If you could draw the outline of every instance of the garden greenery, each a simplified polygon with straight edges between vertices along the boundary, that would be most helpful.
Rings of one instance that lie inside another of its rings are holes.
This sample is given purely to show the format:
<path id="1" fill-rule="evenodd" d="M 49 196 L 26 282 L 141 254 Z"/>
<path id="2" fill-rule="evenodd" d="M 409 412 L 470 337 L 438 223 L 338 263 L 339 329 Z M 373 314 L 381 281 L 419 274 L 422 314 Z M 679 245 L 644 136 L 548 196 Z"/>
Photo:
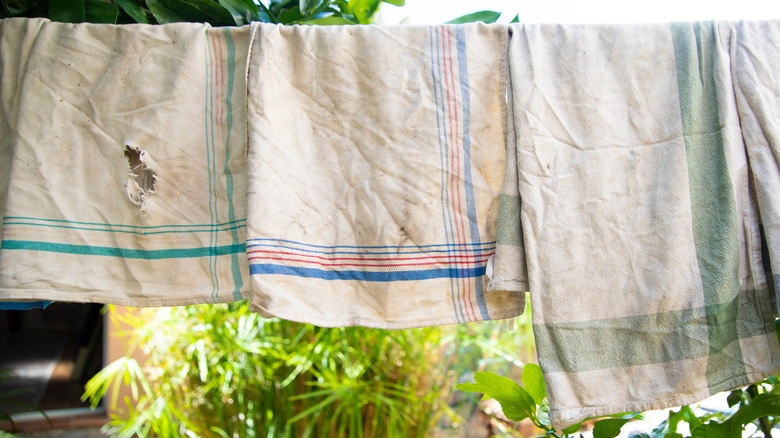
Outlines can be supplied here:
<path id="1" fill-rule="evenodd" d="M 477 323 L 403 330 L 386 330 L 355 327 L 330 329 L 275 319 L 264 319 L 251 312 L 246 302 L 225 305 L 208 305 L 142 310 L 140 317 L 132 317 L 129 324 L 135 327 L 133 344 L 142 345 L 150 357 L 143 367 L 127 356 L 103 368 L 87 385 L 85 395 L 95 407 L 104 396 L 111 405 L 129 407 L 112 418 L 105 431 L 120 437 L 196 437 L 327 437 L 428 436 L 435 427 L 452 429 L 474 410 L 476 399 L 451 397 L 457 379 L 467 380 L 472 370 L 480 369 L 507 374 L 512 366 L 523 364 L 514 358 L 532 343 L 529 317 L 519 317 L 517 329 L 507 330 L 502 322 Z M 118 400 L 118 389 L 123 384 L 130 386 L 132 400 Z"/>

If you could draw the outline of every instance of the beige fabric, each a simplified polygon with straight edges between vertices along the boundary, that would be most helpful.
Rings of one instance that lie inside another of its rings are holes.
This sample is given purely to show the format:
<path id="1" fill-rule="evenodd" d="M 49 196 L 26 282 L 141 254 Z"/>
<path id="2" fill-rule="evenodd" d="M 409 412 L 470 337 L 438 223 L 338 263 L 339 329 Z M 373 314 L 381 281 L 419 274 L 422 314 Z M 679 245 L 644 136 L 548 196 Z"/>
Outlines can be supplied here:
<path id="1" fill-rule="evenodd" d="M 0 21 L 0 60 L 2 64 L 2 111 L 0 115 L 0 210 L 4 210 L 0 259 L 0 300 L 45 299 L 77 302 L 102 302 L 141 306 L 233 301 L 247 295 L 247 267 L 244 254 L 246 169 L 245 79 L 250 28 L 213 29 L 202 24 L 134 25 L 123 26 L 55 23 L 40 19 L 10 19 Z"/>
<path id="2" fill-rule="evenodd" d="M 774 308 L 763 270 L 758 215 L 748 182 L 748 164 L 731 74 L 734 29 L 729 22 L 642 25 L 512 25 L 509 54 L 512 110 L 516 139 L 516 170 L 508 165 L 506 195 L 519 194 L 519 214 L 508 208 L 507 218 L 499 218 L 499 233 L 521 254 L 508 259 L 498 252 L 494 281 L 528 278 L 539 362 L 545 374 L 553 424 L 561 428 L 590 416 L 668 407 L 695 402 L 711 394 L 747 384 L 780 372 L 780 353 L 774 327 Z"/>
<path id="3" fill-rule="evenodd" d="M 264 314 L 326 326 L 361 325 L 391 329 L 512 317 L 523 311 L 520 293 L 486 293 L 485 266 L 495 247 L 495 221 L 505 155 L 504 128 L 506 27 L 497 25 L 352 27 L 280 26 L 257 24 L 249 76 L 249 213 L 247 251 L 252 277 L 253 307 Z"/>

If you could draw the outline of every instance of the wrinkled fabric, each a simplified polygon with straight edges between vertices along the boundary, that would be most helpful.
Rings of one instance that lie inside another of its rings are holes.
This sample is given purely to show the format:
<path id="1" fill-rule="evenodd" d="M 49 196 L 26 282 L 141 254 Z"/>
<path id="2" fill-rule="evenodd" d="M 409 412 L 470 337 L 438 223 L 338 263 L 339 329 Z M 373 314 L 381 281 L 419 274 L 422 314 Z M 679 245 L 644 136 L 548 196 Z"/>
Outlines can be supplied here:
<path id="1" fill-rule="evenodd" d="M 510 25 L 510 111 L 516 138 L 506 177 L 504 217 L 499 217 L 499 250 L 495 262 L 494 282 L 530 292 L 538 358 L 545 376 L 553 425 L 561 428 L 590 416 L 655 409 L 696 402 L 712 394 L 748 384 L 780 372 L 780 353 L 774 326 L 775 310 L 773 292 L 768 286 L 762 260 L 760 219 L 776 210 L 775 195 L 767 200 L 770 213 L 757 211 L 746 148 L 771 157 L 776 144 L 751 144 L 761 129 L 740 124 L 745 104 L 737 101 L 732 66 L 749 54 L 759 55 L 778 41 L 761 25 L 706 22 L 646 25 Z M 769 192 L 776 179 L 776 162 L 767 162 L 775 166 L 767 173 L 751 167 L 757 186 Z M 742 99 L 766 112 L 777 107 L 776 100 L 743 94 Z M 769 69 L 742 70 L 736 81 L 752 82 L 747 74 L 768 74 Z M 767 76 L 757 87 L 765 94 L 771 90 Z"/>
<path id="2" fill-rule="evenodd" d="M 263 314 L 326 326 L 360 325 L 384 328 L 405 328 L 513 317 L 522 312 L 522 294 L 486 291 L 485 266 L 495 251 L 495 223 L 505 155 L 505 68 L 506 26 L 477 24 L 461 26 L 349 26 L 335 27 L 258 25 L 255 32 L 249 79 L 248 234 L 247 251 L 252 279 L 252 307 Z"/>
<path id="3" fill-rule="evenodd" d="M 246 62 L 249 45 L 249 28 L 212 28 L 204 24 L 134 25 L 64 24 L 41 19 L 9 19 L 0 21 L 0 85 L 3 89 L 0 116 L 0 210 L 3 216 L 0 261 L 0 299 L 5 300 L 48 300 L 109 303 L 138 306 L 178 305 L 232 301 L 248 297 L 248 270 L 245 257 L 246 139 Z"/>

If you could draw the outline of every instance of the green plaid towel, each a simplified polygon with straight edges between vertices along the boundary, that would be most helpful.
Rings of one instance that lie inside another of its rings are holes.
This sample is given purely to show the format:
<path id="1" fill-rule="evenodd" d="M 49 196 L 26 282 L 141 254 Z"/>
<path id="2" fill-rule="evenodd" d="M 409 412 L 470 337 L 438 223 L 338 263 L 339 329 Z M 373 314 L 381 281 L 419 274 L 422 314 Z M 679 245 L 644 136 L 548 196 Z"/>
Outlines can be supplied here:
<path id="1" fill-rule="evenodd" d="M 754 197 L 744 138 L 753 155 L 763 153 L 766 168 L 755 178 L 768 238 L 776 238 L 778 189 L 776 129 L 778 85 L 770 82 L 771 70 L 758 68 L 737 74 L 738 86 L 758 80 L 757 88 L 774 100 L 742 92 L 738 108 L 731 70 L 752 55 L 776 67 L 760 53 L 768 49 L 777 61 L 778 24 L 693 23 L 641 25 L 510 25 L 510 110 L 514 133 L 501 201 L 493 289 L 530 290 L 539 361 L 545 374 L 553 424 L 561 428 L 590 416 L 667 407 L 699 401 L 711 394 L 747 384 L 780 372 L 780 353 L 774 327 L 775 304 L 763 267 L 759 214 Z M 766 113 L 756 112 L 756 126 L 740 125 L 743 107 L 755 104 Z M 768 135 L 763 143 L 751 144 L 754 135 Z"/>

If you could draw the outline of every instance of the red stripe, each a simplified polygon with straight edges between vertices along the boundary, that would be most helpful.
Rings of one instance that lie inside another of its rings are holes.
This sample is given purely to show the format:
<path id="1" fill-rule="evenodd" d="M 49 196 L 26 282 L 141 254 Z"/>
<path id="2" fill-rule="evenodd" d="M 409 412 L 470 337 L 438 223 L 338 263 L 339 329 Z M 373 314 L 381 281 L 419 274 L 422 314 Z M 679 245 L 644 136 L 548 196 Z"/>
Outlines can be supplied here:
<path id="1" fill-rule="evenodd" d="M 441 263 L 417 263 L 395 264 L 390 265 L 382 264 L 370 264 L 348 263 L 340 264 L 324 263 L 312 261 L 288 258 L 264 257 L 249 257 L 248 260 L 266 260 L 283 261 L 307 264 L 314 264 L 326 267 L 341 267 L 345 266 L 366 267 L 381 267 L 385 268 L 394 267 L 421 266 L 434 266 L 441 265 Z M 484 259 L 466 263 L 467 264 L 478 265 L 487 261 L 488 257 Z"/>
<path id="2" fill-rule="evenodd" d="M 421 260 L 449 259 L 452 257 L 459 258 L 474 259 L 486 257 L 490 257 L 493 253 L 471 255 L 445 256 L 428 256 L 422 257 L 392 258 L 365 258 L 355 257 L 351 258 L 343 257 L 326 257 L 290 252 L 259 250 L 254 251 L 248 251 L 247 254 L 255 254 L 259 253 L 266 254 L 274 254 L 289 255 L 293 256 L 314 258 L 324 260 L 342 260 L 365 261 L 398 261 Z"/>
<path id="3" fill-rule="evenodd" d="M 445 61 L 445 73 L 447 68 L 446 61 L 448 61 L 449 75 L 444 76 L 450 80 L 446 81 L 448 101 L 448 108 L 451 101 L 452 107 L 451 111 L 448 115 L 448 121 L 450 125 L 451 147 L 452 152 L 451 157 L 451 172 L 453 175 L 451 182 L 451 192 L 454 192 L 453 201 L 453 213 L 455 217 L 455 224 L 457 241 L 462 242 L 465 240 L 465 228 L 463 223 L 461 197 L 460 188 L 461 188 L 460 145 L 458 141 L 460 131 L 456 96 L 457 92 L 453 63 L 452 44 L 452 32 L 450 26 L 442 26 L 442 32 L 447 34 L 447 45 Z M 472 321 L 477 320 L 471 301 L 471 282 L 463 275 L 460 280 L 464 291 L 464 301 L 466 309 L 471 311 Z M 454 118 L 455 130 L 452 129 L 452 122 Z M 450 97 L 450 90 L 453 97 Z"/>

